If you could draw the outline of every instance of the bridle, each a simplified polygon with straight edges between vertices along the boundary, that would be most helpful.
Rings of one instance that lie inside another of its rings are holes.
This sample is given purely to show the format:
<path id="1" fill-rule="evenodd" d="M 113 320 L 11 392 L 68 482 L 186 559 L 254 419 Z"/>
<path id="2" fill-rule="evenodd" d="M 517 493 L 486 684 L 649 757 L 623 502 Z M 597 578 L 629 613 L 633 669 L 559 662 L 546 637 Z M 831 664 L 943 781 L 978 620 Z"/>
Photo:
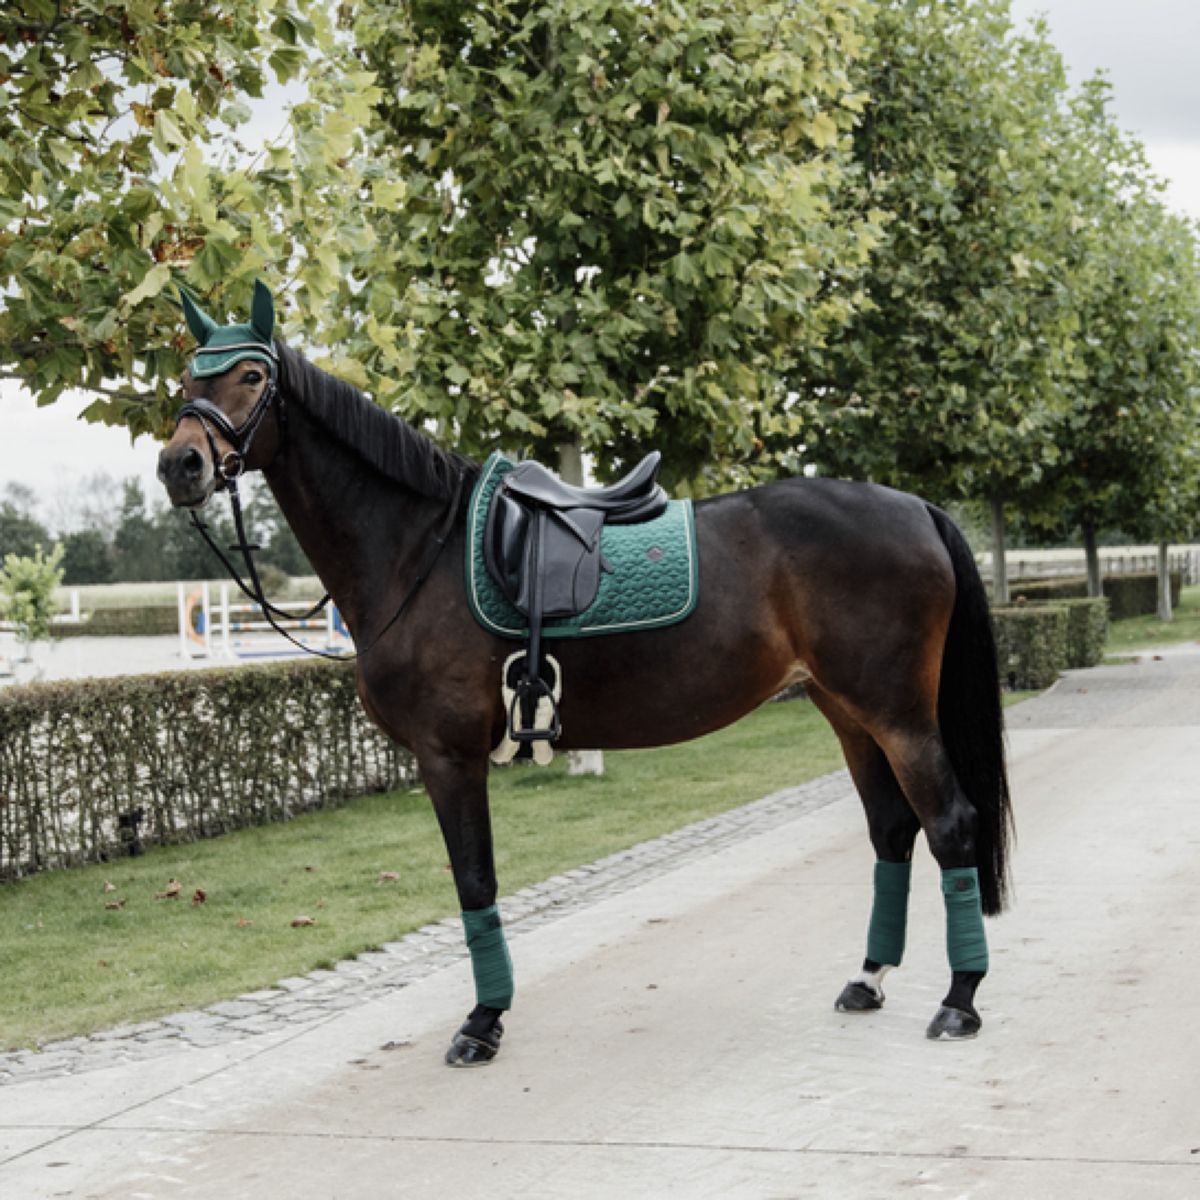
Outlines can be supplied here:
<path id="1" fill-rule="evenodd" d="M 259 607 L 269 624 L 281 635 L 308 654 L 340 661 L 352 660 L 367 653 L 389 631 L 410 604 L 436 562 L 454 524 L 462 496 L 462 476 L 458 479 L 445 519 L 434 540 L 433 551 L 393 615 L 366 646 L 350 654 L 331 653 L 306 645 L 279 624 L 280 620 L 307 621 L 321 613 L 332 600 L 328 591 L 310 610 L 298 616 L 268 602 L 253 556 L 262 548 L 247 539 L 238 481 L 242 476 L 255 437 L 271 405 L 277 401 L 279 436 L 275 457 L 281 453 L 286 433 L 285 407 L 275 379 L 280 365 L 273 349 L 256 342 L 220 346 L 222 353 L 245 349 L 270 357 L 272 365 L 266 386 L 245 421 L 236 427 L 224 412 L 210 400 L 204 398 L 189 400 L 177 411 L 176 426 L 189 417 L 199 420 L 209 446 L 218 489 L 229 494 L 238 543 L 229 549 L 240 553 L 250 580 L 249 586 L 219 547 L 195 509 L 190 510 L 191 521 L 242 592 Z M 232 448 L 221 455 L 214 427 Z"/>
<path id="2" fill-rule="evenodd" d="M 240 350 L 253 351 L 256 355 L 269 357 L 271 363 L 267 384 L 245 421 L 239 426 L 235 426 L 221 409 L 205 398 L 190 400 L 181 407 L 176 416 L 176 426 L 187 417 L 193 417 L 200 421 L 211 451 L 214 470 L 220 486 L 227 486 L 241 476 L 254 439 L 269 408 L 278 395 L 276 378 L 279 368 L 278 356 L 272 348 L 258 342 L 246 342 L 220 347 L 222 354 Z M 219 454 L 213 425 L 233 448 L 223 455 Z M 280 413 L 283 408 L 280 398 Z"/>
<path id="3" fill-rule="evenodd" d="M 218 490 L 225 490 L 229 495 L 238 541 L 230 550 L 240 552 L 250 583 L 246 583 L 215 541 L 195 509 L 189 510 L 193 525 L 216 555 L 241 591 L 260 608 L 268 622 L 287 639 L 308 652 L 329 658 L 353 657 L 312 649 L 279 625 L 277 621 L 296 619 L 294 614 L 285 611 L 267 601 L 253 556 L 260 548 L 247 539 L 238 482 L 242 475 L 256 435 L 272 403 L 278 398 L 280 418 L 284 412 L 276 381 L 278 362 L 275 352 L 259 343 L 238 343 L 221 348 L 222 352 L 246 350 L 270 356 L 272 364 L 266 385 L 245 421 L 236 426 L 218 406 L 206 398 L 190 399 L 178 410 L 175 427 L 190 417 L 199 421 L 209 446 Z M 310 620 L 325 609 L 332 598 L 327 594 L 299 619 Z M 222 454 L 217 443 L 217 431 L 232 448 Z"/>

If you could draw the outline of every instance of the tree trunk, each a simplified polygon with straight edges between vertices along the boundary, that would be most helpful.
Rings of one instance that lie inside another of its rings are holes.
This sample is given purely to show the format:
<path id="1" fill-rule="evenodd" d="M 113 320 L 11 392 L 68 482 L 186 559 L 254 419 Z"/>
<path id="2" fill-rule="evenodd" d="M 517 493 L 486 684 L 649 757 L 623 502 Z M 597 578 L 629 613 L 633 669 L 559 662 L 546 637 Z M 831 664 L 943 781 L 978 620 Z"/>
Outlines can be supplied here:
<path id="1" fill-rule="evenodd" d="M 995 605 L 1008 605 L 1010 598 L 1007 570 L 1005 538 L 1005 526 L 1003 496 L 997 492 L 991 498 L 993 598 Z"/>
<path id="2" fill-rule="evenodd" d="M 1157 566 L 1158 594 L 1157 615 L 1159 620 L 1166 622 L 1173 621 L 1171 585 L 1169 565 L 1169 543 L 1165 542 L 1158 543 L 1157 554 Z"/>
<path id="3" fill-rule="evenodd" d="M 585 482 L 581 442 L 577 439 L 559 445 L 559 473 L 566 482 L 578 486 L 583 486 Z M 604 761 L 602 752 L 594 750 L 568 751 L 568 775 L 574 776 L 585 775 L 603 776 L 604 772 Z M 569 681 L 564 681 L 564 686 L 570 686 Z"/>
<path id="4" fill-rule="evenodd" d="M 1095 598 L 1103 595 L 1102 577 L 1098 552 L 1097 535 L 1095 525 L 1089 522 L 1085 522 L 1082 527 L 1082 532 L 1085 554 L 1087 581 L 1087 596 Z"/>

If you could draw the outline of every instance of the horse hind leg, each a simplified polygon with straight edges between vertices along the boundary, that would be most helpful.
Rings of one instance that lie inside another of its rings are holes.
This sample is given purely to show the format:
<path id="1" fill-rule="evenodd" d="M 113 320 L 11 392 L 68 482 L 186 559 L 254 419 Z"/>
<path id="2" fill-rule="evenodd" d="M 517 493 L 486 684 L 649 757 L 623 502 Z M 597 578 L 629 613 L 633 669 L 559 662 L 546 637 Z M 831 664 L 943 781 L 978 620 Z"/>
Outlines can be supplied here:
<path id="1" fill-rule="evenodd" d="M 978 814 L 959 784 L 936 725 L 917 725 L 912 729 L 881 734 L 881 746 L 904 793 L 924 830 L 932 855 L 939 864 L 946 915 L 946 942 L 951 975 L 951 986 L 926 1031 L 931 1039 L 961 1039 L 975 1036 L 983 1023 L 973 1001 L 988 968 L 987 938 L 984 931 L 977 853 Z"/>
<path id="2" fill-rule="evenodd" d="M 876 856 L 873 878 L 873 900 L 868 928 L 866 953 L 859 973 L 847 983 L 835 1002 L 835 1009 L 844 1012 L 870 1012 L 881 1008 L 885 998 L 882 986 L 883 977 L 902 962 L 905 945 L 912 852 L 920 824 L 882 749 L 871 735 L 826 694 L 809 685 L 811 697 L 833 725 L 866 814 L 869 834 Z"/>

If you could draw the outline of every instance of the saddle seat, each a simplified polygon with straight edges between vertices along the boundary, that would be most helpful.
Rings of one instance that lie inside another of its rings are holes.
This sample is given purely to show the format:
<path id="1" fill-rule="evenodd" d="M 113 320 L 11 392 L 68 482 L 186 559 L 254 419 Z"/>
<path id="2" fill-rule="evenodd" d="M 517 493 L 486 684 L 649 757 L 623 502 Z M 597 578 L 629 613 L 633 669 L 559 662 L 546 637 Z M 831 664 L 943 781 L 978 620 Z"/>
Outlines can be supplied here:
<path id="1" fill-rule="evenodd" d="M 502 486 L 510 494 L 533 504 L 556 510 L 586 509 L 604 512 L 606 522 L 632 524 L 658 517 L 666 508 L 668 497 L 656 480 L 662 453 L 653 450 L 618 482 L 604 487 L 584 488 L 567 484 L 541 464 L 532 460 L 523 461 L 507 475 Z"/>

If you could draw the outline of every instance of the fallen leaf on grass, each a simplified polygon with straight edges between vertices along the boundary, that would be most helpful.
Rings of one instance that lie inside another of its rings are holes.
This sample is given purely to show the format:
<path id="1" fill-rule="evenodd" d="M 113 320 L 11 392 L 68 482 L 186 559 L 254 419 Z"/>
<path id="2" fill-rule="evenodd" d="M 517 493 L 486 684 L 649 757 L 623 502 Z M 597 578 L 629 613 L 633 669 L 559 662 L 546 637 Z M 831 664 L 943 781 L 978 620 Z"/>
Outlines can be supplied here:
<path id="1" fill-rule="evenodd" d="M 247 928 L 253 925 L 253 921 L 240 917 L 236 923 L 236 928 Z"/>
<path id="2" fill-rule="evenodd" d="M 397 882 L 400 878 L 399 873 L 391 871 L 385 871 L 380 873 L 378 881 L 380 883 Z"/>
<path id="3" fill-rule="evenodd" d="M 111 893 L 117 890 L 116 886 L 107 880 L 102 888 L 105 893 Z"/>
<path id="4" fill-rule="evenodd" d="M 168 883 L 166 890 L 164 892 L 156 894 L 156 899 L 177 899 L 181 890 L 181 885 L 176 879 L 171 879 Z"/>
<path id="5" fill-rule="evenodd" d="M 316 924 L 315 919 L 309 916 L 298 916 L 291 921 L 292 928 L 312 926 Z"/>
<path id="6" fill-rule="evenodd" d="M 203 889 L 198 888 L 195 891 L 192 898 L 192 906 L 198 906 L 204 904 L 207 899 L 207 892 Z"/>
<path id="7" fill-rule="evenodd" d="M 124 908 L 127 902 L 128 901 L 124 898 L 114 901 L 106 902 L 104 906 L 106 910 L 119 910 Z"/>

